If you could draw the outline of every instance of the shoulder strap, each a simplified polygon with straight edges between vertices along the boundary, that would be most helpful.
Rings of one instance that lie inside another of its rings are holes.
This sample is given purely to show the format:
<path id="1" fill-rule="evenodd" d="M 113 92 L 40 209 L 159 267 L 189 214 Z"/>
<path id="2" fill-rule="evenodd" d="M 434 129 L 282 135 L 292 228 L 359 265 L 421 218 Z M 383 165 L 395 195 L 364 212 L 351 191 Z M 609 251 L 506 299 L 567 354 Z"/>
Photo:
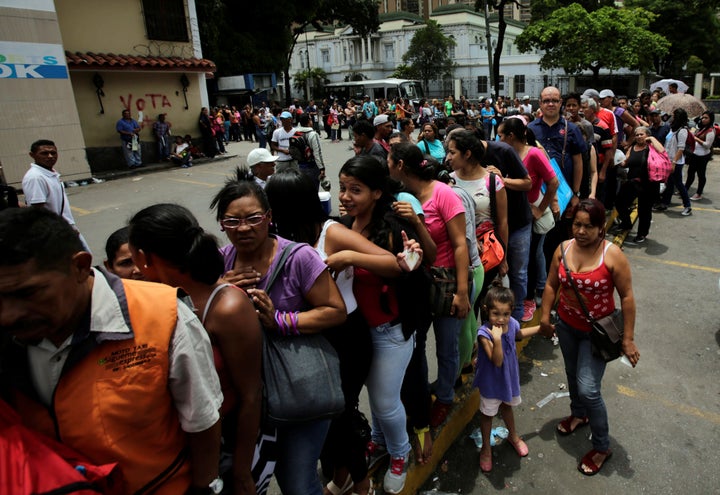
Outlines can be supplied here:
<path id="1" fill-rule="evenodd" d="M 280 255 L 280 257 L 274 269 L 269 276 L 268 281 L 264 289 L 265 292 L 268 293 L 279 273 L 283 269 L 285 262 L 290 254 L 293 247 L 294 247 L 298 244 L 293 242 L 284 247 Z"/>
<path id="2" fill-rule="evenodd" d="M 208 298 L 206 303 L 201 320 L 201 323 L 204 325 L 208 313 L 214 299 L 219 292 L 224 288 L 233 285 L 229 283 L 225 283 L 219 285 L 213 290 Z"/>
<path id="3" fill-rule="evenodd" d="M 584 313 L 588 321 L 592 322 L 595 320 L 591 317 L 587 308 L 582 299 L 578 289 L 577 288 L 566 260 L 565 251 L 565 241 L 560 246 L 563 265 L 565 269 L 569 282 Z"/>
<path id="4" fill-rule="evenodd" d="M 491 217 L 493 225 L 497 226 L 496 196 L 496 174 L 490 171 L 490 181 L 489 185 L 490 199 L 490 209 Z"/>
<path id="5" fill-rule="evenodd" d="M 430 155 L 429 145 L 427 141 L 423 137 L 422 141 L 424 145 L 426 150 L 426 154 Z"/>

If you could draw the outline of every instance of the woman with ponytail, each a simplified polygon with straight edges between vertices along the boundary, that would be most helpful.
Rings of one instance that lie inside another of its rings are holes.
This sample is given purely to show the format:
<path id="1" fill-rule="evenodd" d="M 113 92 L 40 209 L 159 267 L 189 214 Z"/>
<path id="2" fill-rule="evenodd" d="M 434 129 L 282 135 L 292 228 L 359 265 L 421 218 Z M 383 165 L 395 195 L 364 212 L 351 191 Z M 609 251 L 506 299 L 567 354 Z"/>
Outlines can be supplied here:
<path id="1" fill-rule="evenodd" d="M 232 493 L 264 494 L 275 462 L 262 457 L 259 447 L 256 453 L 256 441 L 262 441 L 259 435 L 261 416 L 261 351 L 262 337 L 260 325 L 252 303 L 245 293 L 223 280 L 224 266 L 215 238 L 201 228 L 192 213 L 182 206 L 174 204 L 157 204 L 139 211 L 129 222 L 129 242 L 133 259 L 147 280 L 183 288 L 191 298 L 191 306 L 201 320 L 211 339 L 216 367 L 220 378 L 224 399 L 221 411 L 225 444 L 234 445 L 232 474 L 226 478 L 226 483 L 233 488 Z M 269 445 L 266 439 L 264 449 Z"/>

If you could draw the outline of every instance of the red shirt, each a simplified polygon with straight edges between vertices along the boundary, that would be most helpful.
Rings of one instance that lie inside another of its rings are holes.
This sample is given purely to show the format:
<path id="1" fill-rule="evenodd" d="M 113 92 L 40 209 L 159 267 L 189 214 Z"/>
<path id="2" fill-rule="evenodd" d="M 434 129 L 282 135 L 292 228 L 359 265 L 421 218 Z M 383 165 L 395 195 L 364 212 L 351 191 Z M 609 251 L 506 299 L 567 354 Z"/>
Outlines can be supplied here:
<path id="1" fill-rule="evenodd" d="M 587 272 L 576 273 L 572 271 L 572 277 L 586 307 L 594 319 L 601 318 L 615 311 L 614 288 L 612 275 L 606 266 L 604 260 L 605 254 L 611 243 L 603 241 L 605 243 L 600 261 L 597 267 Z M 558 272 L 559 280 L 561 285 L 558 309 L 558 314 L 563 321 L 575 329 L 589 332 L 592 328 L 582 308 L 568 279 L 563 263 L 559 263 Z M 565 254 L 574 241 L 570 240 L 565 247 Z"/>

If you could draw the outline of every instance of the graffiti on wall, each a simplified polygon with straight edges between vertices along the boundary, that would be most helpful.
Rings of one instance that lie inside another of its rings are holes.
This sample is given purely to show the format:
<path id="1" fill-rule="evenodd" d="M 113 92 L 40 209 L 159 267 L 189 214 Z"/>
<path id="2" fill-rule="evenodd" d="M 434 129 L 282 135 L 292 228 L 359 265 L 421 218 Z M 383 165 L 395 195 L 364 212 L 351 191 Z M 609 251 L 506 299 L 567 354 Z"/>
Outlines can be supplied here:
<path id="1" fill-rule="evenodd" d="M 132 112 L 142 112 L 167 108 L 171 108 L 172 105 L 167 95 L 160 93 L 146 93 L 141 97 L 135 98 L 133 94 L 129 93 L 126 97 L 121 95 L 120 98 L 123 108 Z"/>

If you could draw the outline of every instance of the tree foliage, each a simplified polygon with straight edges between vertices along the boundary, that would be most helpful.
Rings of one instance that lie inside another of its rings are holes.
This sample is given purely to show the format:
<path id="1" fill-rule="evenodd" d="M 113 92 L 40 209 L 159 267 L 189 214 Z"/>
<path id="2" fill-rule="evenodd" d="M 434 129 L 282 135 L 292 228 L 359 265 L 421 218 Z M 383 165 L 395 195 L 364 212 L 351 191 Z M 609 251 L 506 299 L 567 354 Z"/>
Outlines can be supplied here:
<path id="1" fill-rule="evenodd" d="M 691 0 L 682 2 L 667 0 L 626 0 L 625 7 L 641 7 L 658 15 L 649 25 L 652 31 L 662 35 L 671 43 L 672 49 L 664 55 L 655 59 L 655 69 L 657 73 L 667 77 L 679 77 L 686 74 L 693 75 L 690 66 L 690 57 L 694 55 L 702 60 L 702 64 L 708 71 L 716 71 L 720 69 L 720 0 Z M 686 71 L 682 69 L 687 65 Z"/>
<path id="2" fill-rule="evenodd" d="M 308 80 L 310 80 L 312 88 L 316 90 L 323 87 L 327 82 L 327 74 L 321 67 L 314 67 L 316 68 L 307 69 L 296 73 L 293 78 L 293 87 L 299 92 L 305 92 Z M 308 97 L 308 98 L 313 97 L 311 93 Z"/>
<path id="3" fill-rule="evenodd" d="M 427 92 L 429 81 L 439 80 L 448 75 L 452 75 L 456 64 L 450 57 L 449 50 L 457 44 L 452 38 L 445 36 L 437 22 L 431 20 L 426 22 L 426 26 L 416 31 L 410 43 L 408 50 L 401 58 L 408 69 L 407 74 L 423 81 L 424 87 Z"/>
<path id="4" fill-rule="evenodd" d="M 589 12 L 577 3 L 557 10 L 544 20 L 532 22 L 528 27 L 515 41 L 521 52 L 527 52 L 536 49 L 545 51 L 539 62 L 542 69 L 563 68 L 567 74 L 577 74 L 590 69 L 597 80 L 601 68 L 616 70 L 623 68 L 645 71 L 653 70 L 655 58 L 664 56 L 668 53 L 670 45 L 664 37 L 649 31 L 649 25 L 657 16 L 641 8 L 623 8 L 605 7 Z"/>
<path id="5" fill-rule="evenodd" d="M 378 0 L 274 0 L 270 2 L 239 2 L 232 0 L 196 0 L 196 5 L 203 55 L 216 63 L 219 77 L 254 72 L 284 72 L 287 82 L 290 57 L 299 35 L 311 25 L 319 29 L 326 25 L 350 25 L 357 34 L 364 36 L 379 30 Z M 286 87 L 288 98 L 290 88 L 288 83 Z"/>

